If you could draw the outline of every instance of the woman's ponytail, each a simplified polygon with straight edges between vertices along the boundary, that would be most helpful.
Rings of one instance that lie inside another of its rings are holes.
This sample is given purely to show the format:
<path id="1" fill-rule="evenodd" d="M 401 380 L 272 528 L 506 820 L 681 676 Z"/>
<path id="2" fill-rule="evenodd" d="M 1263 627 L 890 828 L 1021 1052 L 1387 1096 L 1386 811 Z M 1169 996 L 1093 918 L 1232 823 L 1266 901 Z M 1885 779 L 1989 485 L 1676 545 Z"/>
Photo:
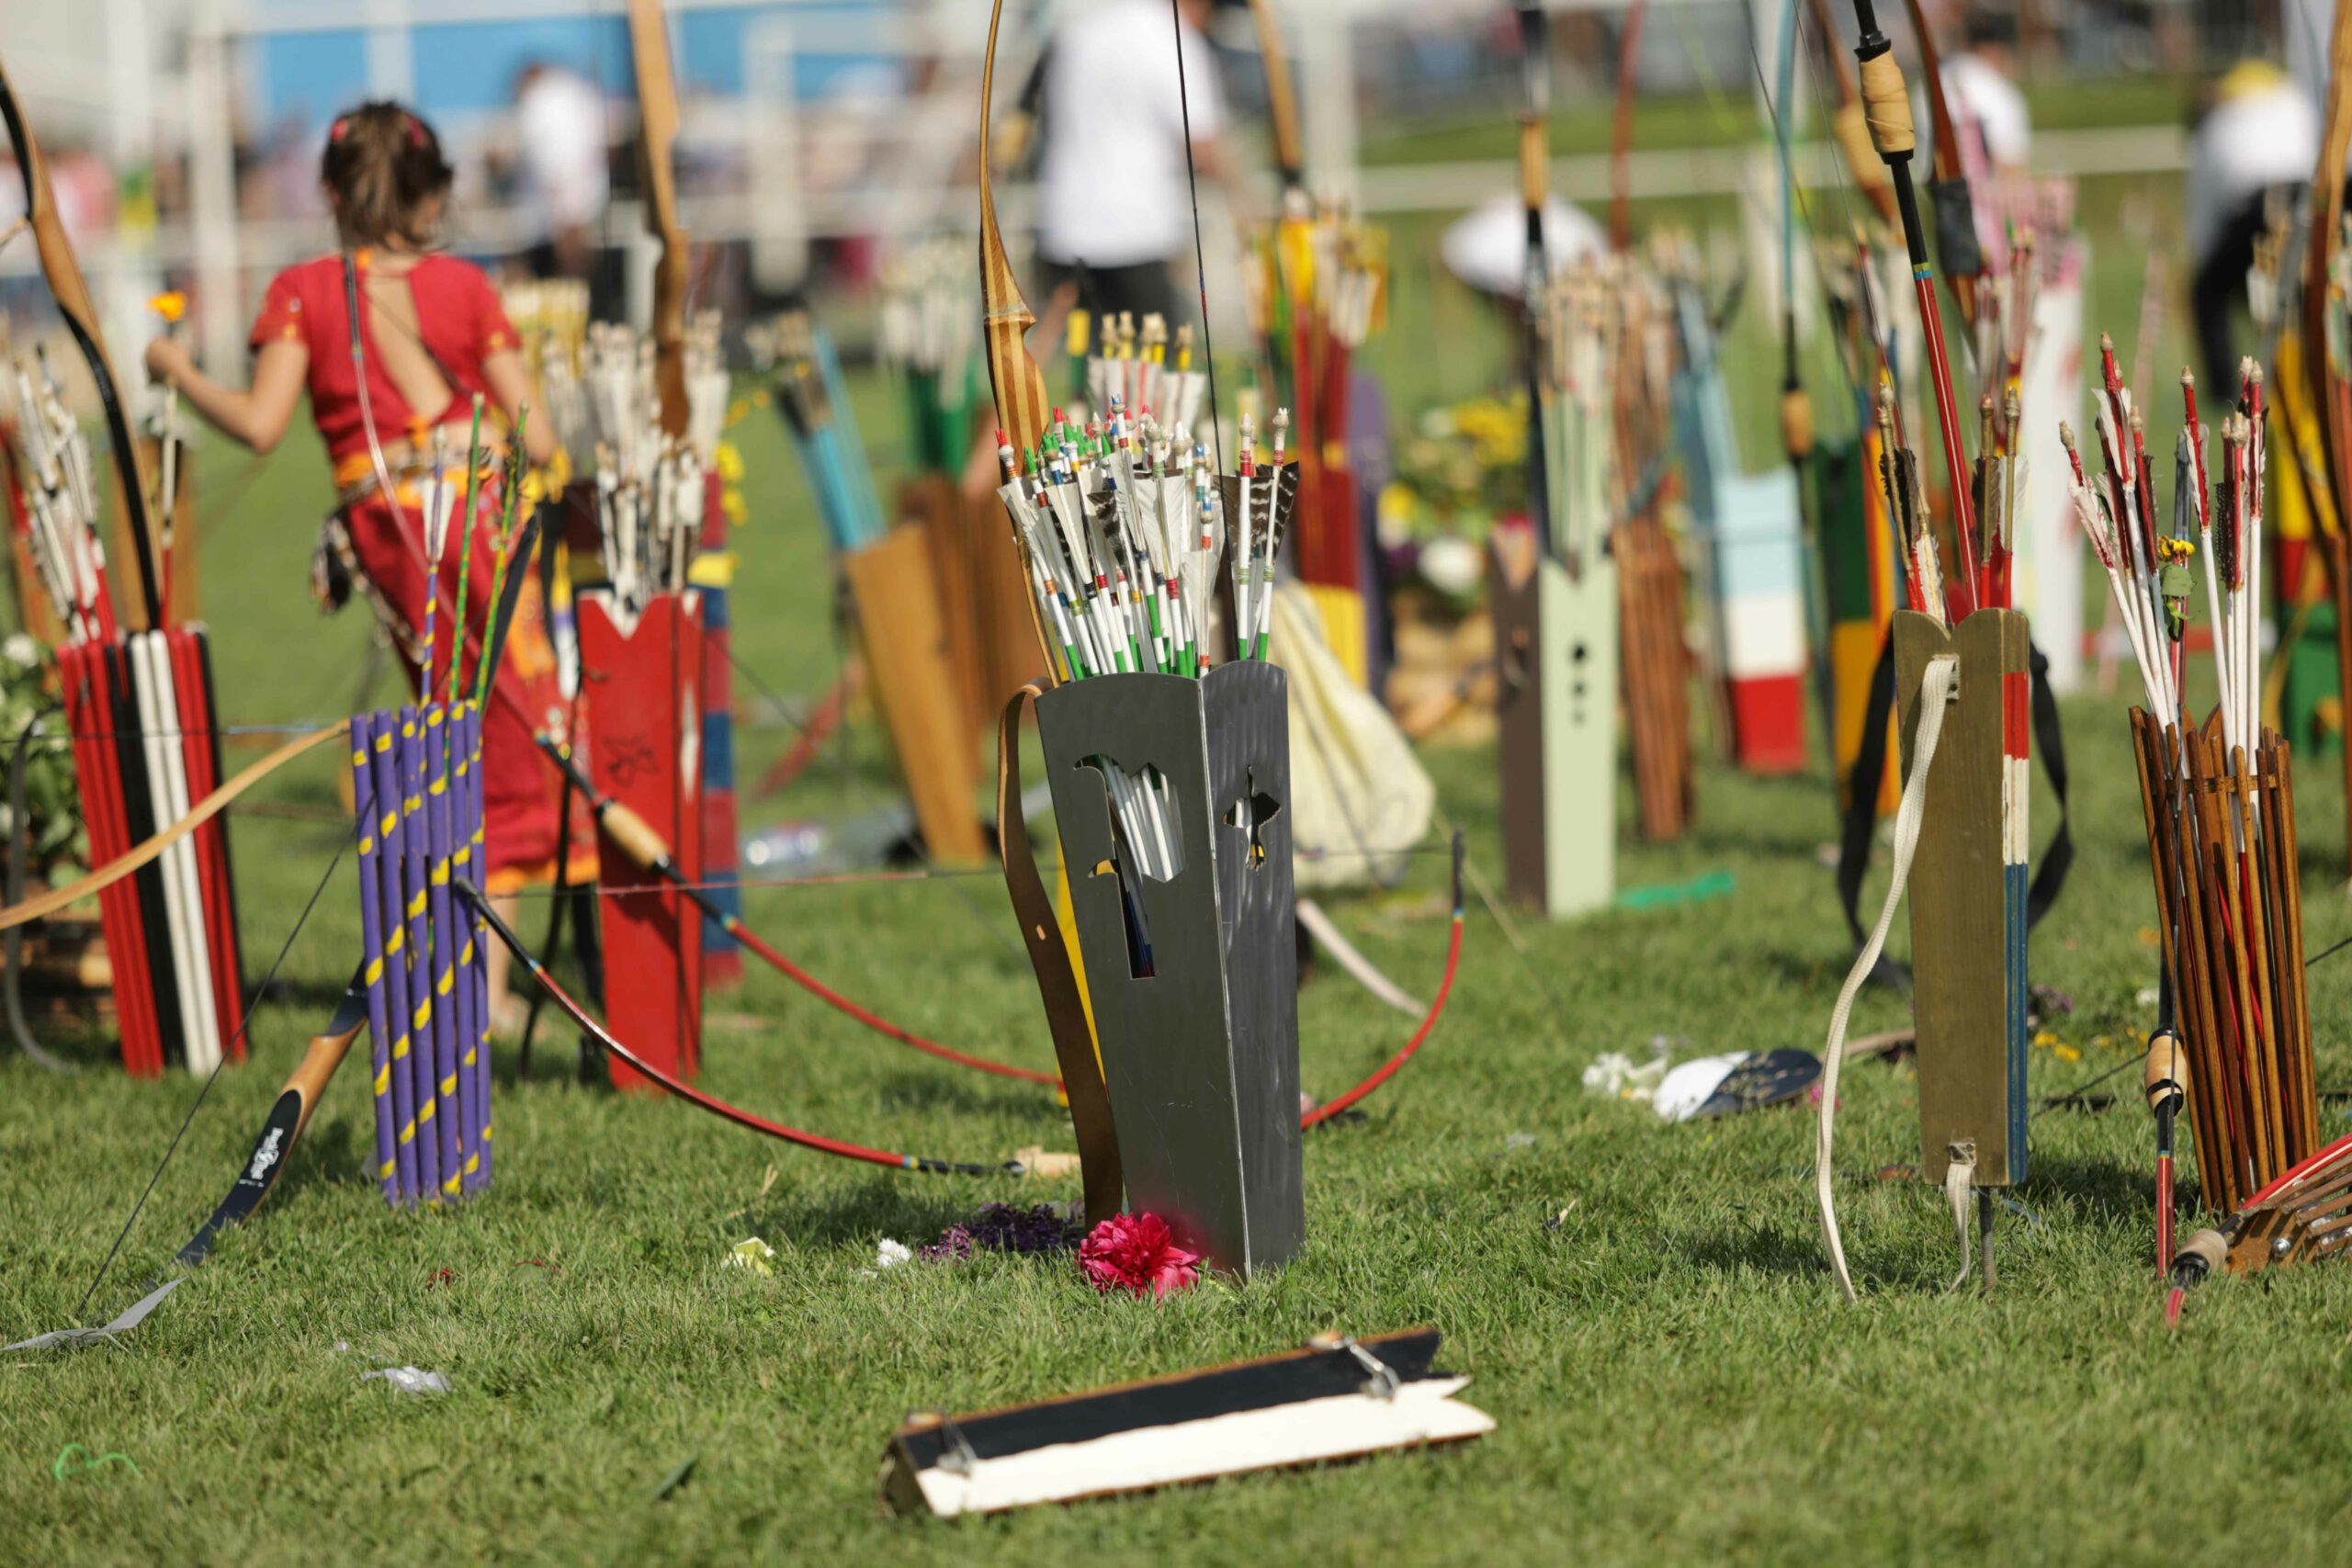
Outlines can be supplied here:
<path id="1" fill-rule="evenodd" d="M 342 225 L 350 238 L 421 251 L 437 243 L 438 198 L 446 197 L 454 176 L 435 134 L 423 119 L 395 102 L 368 102 L 338 117 L 332 125 L 322 163 L 322 180 L 336 196 Z"/>

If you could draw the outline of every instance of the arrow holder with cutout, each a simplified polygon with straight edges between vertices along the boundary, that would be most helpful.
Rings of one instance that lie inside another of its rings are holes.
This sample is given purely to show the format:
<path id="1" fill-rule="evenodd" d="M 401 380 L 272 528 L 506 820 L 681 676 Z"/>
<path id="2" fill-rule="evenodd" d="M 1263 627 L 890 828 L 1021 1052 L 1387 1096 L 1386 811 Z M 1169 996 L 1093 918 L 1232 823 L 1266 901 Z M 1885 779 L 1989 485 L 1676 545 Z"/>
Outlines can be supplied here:
<path id="1" fill-rule="evenodd" d="M 1212 669 L 1204 678 L 1125 673 L 1065 683 L 1037 699 L 1037 716 L 1129 1207 L 1166 1217 L 1216 1268 L 1244 1274 L 1287 1261 L 1303 1245 L 1304 1217 L 1285 672 L 1270 662 L 1246 659 Z"/>
<path id="2" fill-rule="evenodd" d="M 1614 559 L 1601 551 L 1589 551 L 1579 574 L 1538 548 L 1532 529 L 1498 530 L 1489 552 L 1489 599 L 1495 629 L 1501 807 L 1508 891 L 1555 919 L 1607 908 L 1614 897 L 1619 585 Z"/>

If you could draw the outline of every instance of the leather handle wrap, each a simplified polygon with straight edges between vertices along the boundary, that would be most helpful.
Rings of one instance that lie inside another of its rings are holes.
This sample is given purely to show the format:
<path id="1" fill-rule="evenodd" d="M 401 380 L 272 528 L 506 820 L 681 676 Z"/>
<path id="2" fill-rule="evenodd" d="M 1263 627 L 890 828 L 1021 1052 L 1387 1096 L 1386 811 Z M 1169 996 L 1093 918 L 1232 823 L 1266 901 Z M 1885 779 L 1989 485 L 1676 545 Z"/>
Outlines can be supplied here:
<path id="1" fill-rule="evenodd" d="M 1033 855 L 1021 807 L 1020 729 L 1023 706 L 1043 695 L 1037 683 L 1023 685 L 1007 702 L 1000 719 L 997 817 L 1000 849 L 1007 887 L 1038 984 L 1070 1113 L 1080 1162 L 1087 1224 L 1091 1227 L 1119 1213 L 1124 1188 L 1123 1169 L 1102 1070 L 1069 951 Z"/>
<path id="2" fill-rule="evenodd" d="M 598 824 L 634 863 L 650 873 L 657 873 L 669 860 L 669 848 L 662 836 L 635 811 L 616 800 L 602 802 Z"/>
<path id="3" fill-rule="evenodd" d="M 1860 93 L 1871 141 L 1882 159 L 1908 158 L 1917 144 L 1908 90 L 1899 63 L 1890 50 L 1860 62 Z"/>

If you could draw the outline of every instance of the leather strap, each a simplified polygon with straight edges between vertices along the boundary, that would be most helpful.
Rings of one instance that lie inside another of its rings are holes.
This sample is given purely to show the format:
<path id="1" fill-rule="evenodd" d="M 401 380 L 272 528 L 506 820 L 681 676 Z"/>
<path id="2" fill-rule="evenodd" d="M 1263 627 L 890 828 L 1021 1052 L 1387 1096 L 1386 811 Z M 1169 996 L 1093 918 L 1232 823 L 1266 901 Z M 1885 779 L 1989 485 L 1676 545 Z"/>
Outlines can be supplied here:
<path id="1" fill-rule="evenodd" d="M 1044 694 L 1038 683 L 1023 684 L 1007 702 L 1000 720 L 996 811 L 1000 850 L 1007 886 L 1044 1004 L 1080 1155 L 1087 1223 L 1091 1228 L 1120 1212 L 1124 1188 L 1123 1168 L 1095 1043 L 1060 927 L 1035 861 L 1021 806 L 1020 734 L 1023 705 Z"/>

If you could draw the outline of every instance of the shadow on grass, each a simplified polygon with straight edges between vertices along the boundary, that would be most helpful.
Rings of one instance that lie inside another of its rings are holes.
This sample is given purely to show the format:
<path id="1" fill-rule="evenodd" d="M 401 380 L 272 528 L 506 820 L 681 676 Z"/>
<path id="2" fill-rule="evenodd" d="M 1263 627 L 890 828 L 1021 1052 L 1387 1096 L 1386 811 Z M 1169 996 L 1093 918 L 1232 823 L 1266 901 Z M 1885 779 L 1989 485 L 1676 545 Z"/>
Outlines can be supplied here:
<path id="1" fill-rule="evenodd" d="M 933 1242 L 945 1228 L 967 1220 L 992 1194 L 979 1183 L 957 1176 L 929 1178 L 879 1178 L 854 1190 L 806 1201 L 783 1202 L 756 1211 L 756 1219 L 748 1222 L 755 1233 L 791 1235 L 797 1244 L 814 1248 L 888 1235 L 917 1248 Z"/>
<path id="2" fill-rule="evenodd" d="M 927 1066 L 888 1072 L 876 1092 L 880 1104 L 888 1109 L 914 1111 L 956 1111 L 973 1114 L 1042 1113 L 1066 1126 L 1068 1119 L 1052 1088 L 985 1075 L 944 1061 Z M 1048 1056 L 1038 1070 L 1046 1070 L 1051 1066 Z"/>

